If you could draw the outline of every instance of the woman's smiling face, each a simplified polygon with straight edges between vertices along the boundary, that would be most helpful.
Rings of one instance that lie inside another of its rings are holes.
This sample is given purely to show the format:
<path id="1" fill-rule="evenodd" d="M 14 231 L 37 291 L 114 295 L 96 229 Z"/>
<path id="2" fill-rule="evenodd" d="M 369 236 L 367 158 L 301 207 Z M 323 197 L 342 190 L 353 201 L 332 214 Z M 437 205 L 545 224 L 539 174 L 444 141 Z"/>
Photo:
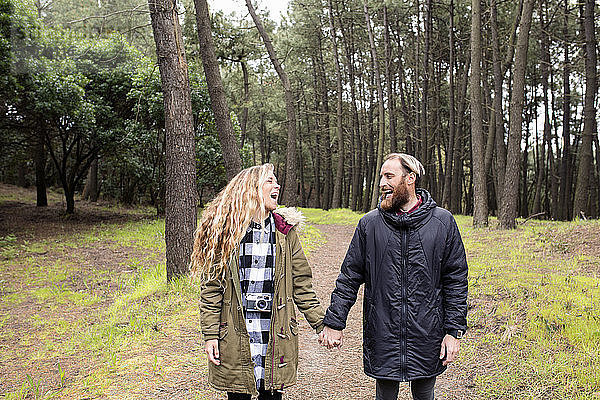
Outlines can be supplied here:
<path id="1" fill-rule="evenodd" d="M 262 187 L 262 192 L 266 210 L 268 211 L 272 211 L 276 209 L 278 204 L 279 193 L 280 187 L 274 174 L 271 171 Z"/>

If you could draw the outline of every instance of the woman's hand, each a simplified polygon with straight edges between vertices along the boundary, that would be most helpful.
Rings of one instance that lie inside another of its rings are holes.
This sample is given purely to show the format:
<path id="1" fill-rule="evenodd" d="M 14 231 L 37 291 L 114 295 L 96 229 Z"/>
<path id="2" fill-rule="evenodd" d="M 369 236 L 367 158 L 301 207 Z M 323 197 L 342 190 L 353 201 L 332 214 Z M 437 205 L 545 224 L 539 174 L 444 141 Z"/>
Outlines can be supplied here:
<path id="1" fill-rule="evenodd" d="M 212 340 L 207 340 L 205 344 L 205 351 L 210 362 L 211 362 L 216 365 L 220 365 L 220 361 L 219 346 L 218 339 L 210 339 Z"/>

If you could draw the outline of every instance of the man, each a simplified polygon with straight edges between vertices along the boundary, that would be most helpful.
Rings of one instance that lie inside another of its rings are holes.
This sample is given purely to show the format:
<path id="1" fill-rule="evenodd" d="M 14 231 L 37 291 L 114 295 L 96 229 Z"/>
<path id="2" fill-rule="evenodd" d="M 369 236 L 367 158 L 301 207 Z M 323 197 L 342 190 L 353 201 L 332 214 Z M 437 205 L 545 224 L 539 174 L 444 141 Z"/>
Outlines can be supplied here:
<path id="1" fill-rule="evenodd" d="M 387 156 L 381 170 L 380 188 L 382 193 L 379 207 L 366 214 L 359 222 L 342 265 L 324 321 L 325 327 L 320 339 L 329 348 L 341 346 L 348 313 L 355 302 L 360 284 L 365 284 L 363 307 L 363 356 L 365 374 L 376 379 L 376 400 L 397 400 L 400 381 L 410 381 L 413 400 L 433 400 L 435 380 L 458 355 L 459 341 L 466 329 L 467 299 L 467 266 L 464 248 L 457 225 L 452 215 L 445 209 L 438 207 L 427 191 L 415 187 L 424 172 L 422 164 L 410 155 L 394 153 Z"/>

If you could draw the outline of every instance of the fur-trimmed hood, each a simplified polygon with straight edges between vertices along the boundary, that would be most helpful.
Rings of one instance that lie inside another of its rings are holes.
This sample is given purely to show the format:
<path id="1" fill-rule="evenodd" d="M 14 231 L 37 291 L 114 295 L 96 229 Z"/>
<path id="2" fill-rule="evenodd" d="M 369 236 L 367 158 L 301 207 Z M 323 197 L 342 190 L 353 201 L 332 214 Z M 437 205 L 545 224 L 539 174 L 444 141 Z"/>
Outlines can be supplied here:
<path id="1" fill-rule="evenodd" d="M 290 230 L 294 227 L 298 230 L 302 230 L 305 224 L 306 219 L 303 215 L 297 208 L 293 207 L 285 207 L 283 208 L 279 208 L 273 211 L 274 218 L 276 227 L 279 231 L 286 235 L 288 234 Z"/>

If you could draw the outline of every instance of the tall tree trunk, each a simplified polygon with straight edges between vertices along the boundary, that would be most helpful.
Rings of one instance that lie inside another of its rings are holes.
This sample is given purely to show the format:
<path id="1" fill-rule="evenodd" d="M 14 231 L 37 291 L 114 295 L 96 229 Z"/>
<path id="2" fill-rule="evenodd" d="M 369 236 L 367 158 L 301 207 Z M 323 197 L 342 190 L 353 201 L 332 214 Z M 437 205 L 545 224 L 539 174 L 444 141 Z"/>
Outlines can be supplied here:
<path id="1" fill-rule="evenodd" d="M 360 202 L 362 191 L 361 182 L 362 184 L 362 173 L 363 169 L 358 167 L 361 163 L 362 148 L 361 139 L 361 119 L 359 115 L 357 104 L 356 85 L 357 83 L 355 77 L 353 51 L 354 46 L 353 35 L 354 25 L 351 23 L 348 29 L 349 33 L 347 35 L 338 12 L 338 23 L 341 29 L 343 43 L 345 54 L 345 63 L 348 74 L 348 80 L 351 92 L 352 120 L 352 136 L 351 140 L 352 154 L 352 164 L 351 168 L 352 174 L 352 199 L 350 207 L 353 211 L 357 211 L 360 206 Z"/>
<path id="2" fill-rule="evenodd" d="M 524 144 L 522 154 L 521 179 L 520 190 L 519 215 L 523 217 L 528 217 L 528 189 L 527 185 L 529 149 L 529 127 L 531 120 L 529 112 L 526 117 L 525 126 L 525 131 Z"/>
<path id="3" fill-rule="evenodd" d="M 494 93 L 493 106 L 495 117 L 496 161 L 496 196 L 498 205 L 502 204 L 502 200 L 506 163 L 506 151 L 504 117 L 502 101 L 503 91 L 503 84 L 505 72 L 510 68 L 513 59 L 517 30 L 521 19 L 523 4 L 523 0 L 519 0 L 507 48 L 506 56 L 504 62 L 502 62 L 499 44 L 499 37 L 497 17 L 497 4 L 496 0 L 491 0 L 491 4 L 490 8 L 491 16 L 490 20 L 492 33 L 493 68 L 494 74 Z"/>
<path id="4" fill-rule="evenodd" d="M 432 19 L 432 0 L 426 0 L 426 12 L 424 18 L 425 35 L 424 38 L 423 65 L 423 80 L 422 93 L 420 121 L 421 145 L 420 161 L 425 168 L 426 172 L 421 181 L 421 185 L 432 190 L 432 188 L 429 184 L 431 179 L 429 175 L 433 172 L 431 166 L 429 154 L 430 150 L 429 137 L 429 84 L 432 73 L 431 69 L 430 54 L 431 43 Z"/>
<path id="5" fill-rule="evenodd" d="M 320 81 L 318 76 L 317 67 L 318 61 L 313 58 L 312 62 L 313 69 L 314 87 L 315 94 L 314 99 L 315 130 L 315 144 L 313 148 L 314 168 L 315 193 L 316 199 L 316 207 L 323 207 L 323 201 L 321 187 L 321 142 L 322 126 L 320 112 L 321 109 L 319 101 Z"/>
<path id="6" fill-rule="evenodd" d="M 321 108 L 320 113 L 322 117 L 322 121 L 323 127 L 322 131 L 320 147 L 322 159 L 322 168 L 324 177 L 323 190 L 322 189 L 323 197 L 322 208 L 326 210 L 331 209 L 333 190 L 332 192 L 333 181 L 330 130 L 330 119 L 329 99 L 326 74 L 324 68 L 324 61 L 322 49 L 321 32 L 320 29 L 317 37 L 318 45 L 318 58 L 317 69 L 319 76 L 321 95 Z"/>
<path id="7" fill-rule="evenodd" d="M 569 0 L 564 0 L 564 14 L 563 35 L 564 57 L 563 81 L 563 154 L 561 162 L 560 181 L 559 219 L 564 220 L 569 219 L 569 213 L 572 208 L 570 204 L 571 194 L 571 174 L 570 170 L 571 160 L 571 140 L 570 136 L 571 124 L 571 103 L 570 76 L 571 70 L 570 65 L 568 20 L 569 6 Z"/>
<path id="8" fill-rule="evenodd" d="M 560 153 L 558 134 L 557 108 L 555 103 L 556 97 L 552 91 L 552 97 L 550 103 L 550 107 L 551 113 L 550 118 L 552 122 L 549 128 L 549 147 L 550 149 L 549 154 L 553 154 L 556 156 L 549 160 L 552 166 L 551 168 L 551 178 L 550 197 L 552 200 L 551 214 L 553 219 L 560 219 L 560 177 L 560 164 L 559 160 L 561 152 Z M 550 88 L 554 88 L 554 69 L 549 67 L 550 77 Z M 549 48 L 548 50 L 548 60 L 550 59 Z"/>
<path id="9" fill-rule="evenodd" d="M 580 152 L 579 167 L 576 186 L 573 213 L 573 217 L 577 217 L 583 215 L 589 216 L 591 214 L 588 205 L 588 199 L 590 195 L 590 177 L 593 165 L 593 151 L 592 151 L 595 123 L 596 109 L 595 111 L 594 103 L 597 90 L 597 81 L 596 66 L 597 60 L 594 15 L 595 0 L 585 0 L 585 15 L 584 19 L 585 43 L 585 76 L 586 84 L 584 106 L 584 124 Z"/>
<path id="10" fill-rule="evenodd" d="M 364 137 L 366 141 L 365 145 L 364 164 L 367 170 L 365 182 L 365 193 L 363 197 L 363 212 L 368 212 L 371 208 L 371 196 L 373 191 L 375 190 L 373 184 L 374 179 L 373 175 L 375 167 L 374 163 L 375 153 L 374 149 L 375 145 L 374 139 L 375 135 L 373 127 L 374 119 L 373 115 L 374 113 L 372 105 L 375 103 L 375 95 L 373 89 L 373 73 L 369 78 L 371 82 L 369 82 L 369 93 L 367 117 L 366 129 Z M 365 109 L 366 96 L 362 96 L 364 101 L 361 109 Z"/>
<path id="11" fill-rule="evenodd" d="M 336 72 L 336 93 L 337 97 L 336 108 L 336 127 L 338 147 L 338 158 L 332 203 L 332 208 L 336 209 L 341 207 L 342 199 L 342 186 L 344 159 L 343 123 L 342 122 L 342 78 L 337 43 L 337 32 L 334 22 L 332 0 L 329 0 L 329 23 L 335 63 L 334 64 Z"/>
<path id="12" fill-rule="evenodd" d="M 383 94 L 379 64 L 375 44 L 373 30 L 371 25 L 367 3 L 365 0 L 364 5 L 364 13 L 368 31 L 373 69 L 375 76 L 378 98 L 378 126 L 377 157 L 375 165 L 376 171 L 374 171 L 374 181 L 371 197 L 370 209 L 374 209 L 377 205 L 379 197 L 379 170 L 383 162 L 383 154 L 385 131 L 385 116 Z"/>
<path id="13" fill-rule="evenodd" d="M 491 19 L 492 41 L 493 64 L 494 82 L 494 94 L 493 103 L 496 143 L 496 195 L 498 207 L 502 202 L 502 191 L 504 183 L 504 179 L 506 156 L 504 121 L 504 117 L 502 105 L 503 85 L 503 74 L 499 43 L 499 36 L 497 22 L 497 11 L 496 0 L 491 0 Z"/>
<path id="14" fill-rule="evenodd" d="M 388 16 L 387 6 L 384 3 L 383 10 L 384 36 L 385 57 L 386 91 L 387 91 L 389 115 L 390 145 L 390 152 L 394 153 L 397 152 L 396 121 L 395 100 L 395 95 L 392 89 L 393 75 L 391 66 L 393 59 L 391 51 Z"/>
<path id="15" fill-rule="evenodd" d="M 193 244 L 193 235 L 197 224 L 196 202 L 197 204 L 194 130 L 189 79 L 182 34 L 175 0 L 149 0 L 150 13 L 164 98 L 166 142 L 166 160 L 165 193 L 166 199 L 165 232 L 167 280 L 172 281 L 176 276 L 188 273 L 188 266 Z"/>
<path id="16" fill-rule="evenodd" d="M 473 225 L 476 227 L 484 227 L 488 225 L 488 215 L 487 192 L 486 175 L 484 159 L 484 144 L 481 81 L 481 1 L 479 0 L 472 0 L 471 49 L 471 67 L 472 69 L 470 82 L 471 108 L 471 138 L 473 165 L 474 197 Z"/>
<path id="17" fill-rule="evenodd" d="M 295 101 L 290 82 L 278 59 L 271 40 L 255 10 L 250 0 L 246 0 L 246 4 L 249 11 L 259 32 L 267 50 L 270 59 L 279 77 L 284 88 L 287 120 L 287 139 L 285 184 L 283 195 L 283 203 L 289 206 L 295 206 L 297 203 L 297 187 L 298 185 L 296 172 L 297 168 L 296 152 L 296 114 Z"/>
<path id="18" fill-rule="evenodd" d="M 525 79 L 530 28 L 535 0 L 525 0 L 523 4 L 523 12 L 520 23 L 516 49 L 514 69 L 510 110 L 510 121 L 505 175 L 501 206 L 499 212 L 500 226 L 505 229 L 516 229 L 516 219 L 518 208 L 519 178 L 519 160 L 521 155 L 520 148 L 522 137 L 522 126 Z"/>
<path id="19" fill-rule="evenodd" d="M 206 0 L 194 0 L 198 34 L 200 45 L 200 51 L 213 111 L 227 175 L 228 180 L 232 178 L 241 170 L 242 165 L 238 147 L 230 117 L 229 110 L 224 88 L 222 82 L 212 37 L 208 6 Z"/>
<path id="20" fill-rule="evenodd" d="M 240 61 L 243 77 L 243 104 L 241 116 L 240 121 L 241 139 L 240 144 L 240 148 L 243 148 L 247 137 L 248 106 L 249 98 L 249 78 L 248 67 L 246 61 L 242 60 Z"/>
<path id="21" fill-rule="evenodd" d="M 547 177 L 553 174 L 552 168 L 553 166 L 553 159 L 552 148 L 550 144 L 550 138 L 551 130 L 549 110 L 548 88 L 550 64 L 549 41 L 549 36 L 546 30 L 547 26 L 545 19 L 545 9 L 543 3 L 540 1 L 540 38 L 541 60 L 540 66 L 542 82 L 542 93 L 544 108 L 544 121 L 542 145 L 537 144 L 540 155 L 537 169 L 535 198 L 534 198 L 532 214 L 537 214 L 542 212 L 542 195 L 544 183 L 548 181 Z M 547 145 L 550 154 L 546 158 L 546 151 Z M 547 213 L 546 217 L 552 217 L 547 209 Z M 549 158 L 550 163 L 546 163 Z"/>
<path id="22" fill-rule="evenodd" d="M 452 182 L 454 182 L 451 188 L 451 205 L 450 212 L 457 214 L 462 212 L 462 191 L 464 171 L 463 159 L 464 119 L 464 111 L 466 107 L 468 79 L 471 60 L 471 56 L 469 51 L 466 58 L 462 75 L 457 110 L 457 122 L 454 149 L 454 156 L 452 174 Z"/>
<path id="23" fill-rule="evenodd" d="M 454 89 L 455 91 L 454 72 L 455 58 L 454 53 L 455 49 L 454 40 L 454 0 L 450 0 L 449 13 L 450 20 L 449 33 L 449 113 L 448 128 L 449 132 L 448 137 L 448 142 L 445 160 L 445 172 L 443 188 L 442 203 L 445 208 L 450 209 L 450 203 L 452 179 L 452 170 L 455 147 L 454 149 L 456 131 L 455 124 L 455 106 L 454 102 L 455 98 Z"/>

